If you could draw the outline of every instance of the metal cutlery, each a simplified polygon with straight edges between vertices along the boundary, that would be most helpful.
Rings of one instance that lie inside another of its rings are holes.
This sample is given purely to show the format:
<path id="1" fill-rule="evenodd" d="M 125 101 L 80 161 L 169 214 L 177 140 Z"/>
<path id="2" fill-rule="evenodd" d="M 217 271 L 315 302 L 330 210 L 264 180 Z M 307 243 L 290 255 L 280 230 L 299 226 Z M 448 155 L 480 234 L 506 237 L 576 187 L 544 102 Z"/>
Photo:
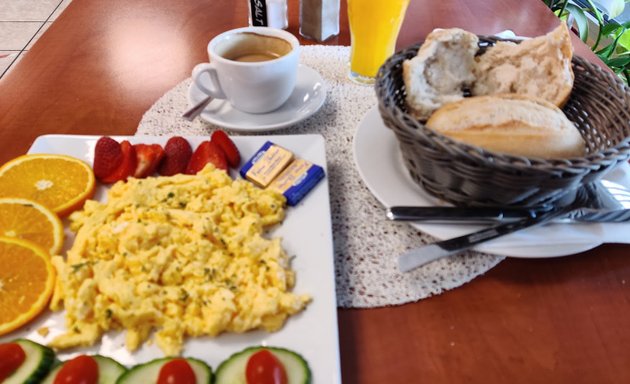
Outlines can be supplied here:
<path id="1" fill-rule="evenodd" d="M 182 117 L 190 121 L 194 120 L 198 115 L 202 113 L 205 108 L 213 99 L 213 97 L 209 96 L 205 98 L 197 104 L 182 114 Z"/>
<path id="2" fill-rule="evenodd" d="M 449 224 L 496 223 L 513 222 L 529 218 L 535 218 L 553 209 L 553 207 L 525 208 L 485 207 L 464 207 L 446 206 L 442 207 L 428 206 L 395 206 L 387 208 L 386 215 L 388 219 L 396 221 L 413 221 Z M 630 220 L 630 211 L 624 210 L 630 208 L 630 190 L 619 184 L 606 180 L 595 183 L 597 196 L 592 201 L 588 202 L 588 206 L 571 212 L 559 218 L 554 219 L 554 221 L 569 222 L 573 221 L 580 222 L 624 222 Z"/>
<path id="3" fill-rule="evenodd" d="M 537 217 L 544 214 L 547 210 L 525 209 L 489 208 L 475 207 L 429 207 L 407 206 L 395 206 L 387 209 L 387 218 L 393 221 L 413 221 L 440 224 L 479 224 L 515 222 L 524 219 Z M 606 209 L 600 210 L 589 208 L 583 208 L 571 212 L 552 221 L 557 222 L 626 222 L 630 220 L 630 209 Z"/>
<path id="4" fill-rule="evenodd" d="M 492 223 L 511 222 L 538 216 L 540 213 L 544 213 L 545 209 L 506 208 L 492 207 L 471 207 L 449 206 L 393 206 L 386 209 L 386 214 L 387 218 L 393 221 L 412 221 L 449 224 L 476 223 Z"/>
<path id="5" fill-rule="evenodd" d="M 630 221 L 630 192 L 619 184 L 604 181 L 586 185 L 577 191 L 575 199 L 572 203 L 543 212 L 538 212 L 533 216 L 526 217 L 517 221 L 501 223 L 485 229 L 466 235 L 438 242 L 413 249 L 399 256 L 398 262 L 400 271 L 406 272 L 438 259 L 453 255 L 490 240 L 527 228 L 543 224 L 560 217 L 572 217 L 578 220 L 581 216 L 590 215 L 593 221 L 606 221 L 623 222 Z"/>

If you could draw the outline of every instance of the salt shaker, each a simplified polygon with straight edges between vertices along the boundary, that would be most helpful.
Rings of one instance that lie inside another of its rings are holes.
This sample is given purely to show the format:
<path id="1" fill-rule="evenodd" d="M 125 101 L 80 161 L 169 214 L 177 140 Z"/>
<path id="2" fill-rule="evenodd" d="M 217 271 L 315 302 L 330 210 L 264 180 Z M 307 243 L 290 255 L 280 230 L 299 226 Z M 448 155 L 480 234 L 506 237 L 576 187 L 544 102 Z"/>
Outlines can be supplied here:
<path id="1" fill-rule="evenodd" d="M 318 41 L 323 41 L 339 33 L 339 18 L 340 0 L 300 0 L 300 34 L 304 37 Z"/>
<path id="2" fill-rule="evenodd" d="M 287 0 L 248 0 L 249 10 L 249 26 L 264 26 L 274 28 L 285 29 L 288 27 L 287 8 Z"/>

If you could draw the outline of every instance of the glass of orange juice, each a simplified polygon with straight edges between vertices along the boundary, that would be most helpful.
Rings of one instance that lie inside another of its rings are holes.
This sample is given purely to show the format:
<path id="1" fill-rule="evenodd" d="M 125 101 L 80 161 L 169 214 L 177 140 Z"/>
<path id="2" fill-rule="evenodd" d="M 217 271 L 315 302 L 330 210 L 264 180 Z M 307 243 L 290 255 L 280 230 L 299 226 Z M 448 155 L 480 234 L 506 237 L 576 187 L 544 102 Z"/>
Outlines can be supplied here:
<path id="1" fill-rule="evenodd" d="M 378 70 L 388 57 L 394 53 L 396 42 L 405 13 L 410 0 L 347 0 L 348 8 L 348 14 L 351 37 L 350 72 L 349 77 L 355 82 L 365 84 L 373 84 Z"/>

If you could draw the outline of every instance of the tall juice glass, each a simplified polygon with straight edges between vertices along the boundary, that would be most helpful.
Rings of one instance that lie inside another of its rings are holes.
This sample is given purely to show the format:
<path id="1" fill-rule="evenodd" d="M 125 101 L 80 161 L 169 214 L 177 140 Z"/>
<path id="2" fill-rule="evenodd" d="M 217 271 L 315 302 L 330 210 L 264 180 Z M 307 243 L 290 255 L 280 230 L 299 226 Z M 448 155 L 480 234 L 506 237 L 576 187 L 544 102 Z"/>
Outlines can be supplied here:
<path id="1" fill-rule="evenodd" d="M 373 84 L 378 70 L 388 57 L 394 53 L 396 42 L 405 13 L 410 0 L 347 0 L 348 6 L 348 14 L 351 37 L 350 71 L 349 76 L 355 82 L 367 84 Z"/>

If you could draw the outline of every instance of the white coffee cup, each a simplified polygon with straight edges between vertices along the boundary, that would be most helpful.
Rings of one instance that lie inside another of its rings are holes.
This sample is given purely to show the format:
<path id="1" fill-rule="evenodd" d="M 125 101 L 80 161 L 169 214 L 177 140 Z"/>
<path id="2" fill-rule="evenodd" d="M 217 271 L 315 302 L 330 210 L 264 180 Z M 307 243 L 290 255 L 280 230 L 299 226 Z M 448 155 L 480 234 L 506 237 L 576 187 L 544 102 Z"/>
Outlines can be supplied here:
<path id="1" fill-rule="evenodd" d="M 215 98 L 228 100 L 233 107 L 246 113 L 265 113 L 275 110 L 285 103 L 295 88 L 299 58 L 299 42 L 295 36 L 283 30 L 265 27 L 246 27 L 227 31 L 218 35 L 210 41 L 207 48 L 210 62 L 198 64 L 193 70 L 192 77 L 195 84 L 201 91 Z"/>

